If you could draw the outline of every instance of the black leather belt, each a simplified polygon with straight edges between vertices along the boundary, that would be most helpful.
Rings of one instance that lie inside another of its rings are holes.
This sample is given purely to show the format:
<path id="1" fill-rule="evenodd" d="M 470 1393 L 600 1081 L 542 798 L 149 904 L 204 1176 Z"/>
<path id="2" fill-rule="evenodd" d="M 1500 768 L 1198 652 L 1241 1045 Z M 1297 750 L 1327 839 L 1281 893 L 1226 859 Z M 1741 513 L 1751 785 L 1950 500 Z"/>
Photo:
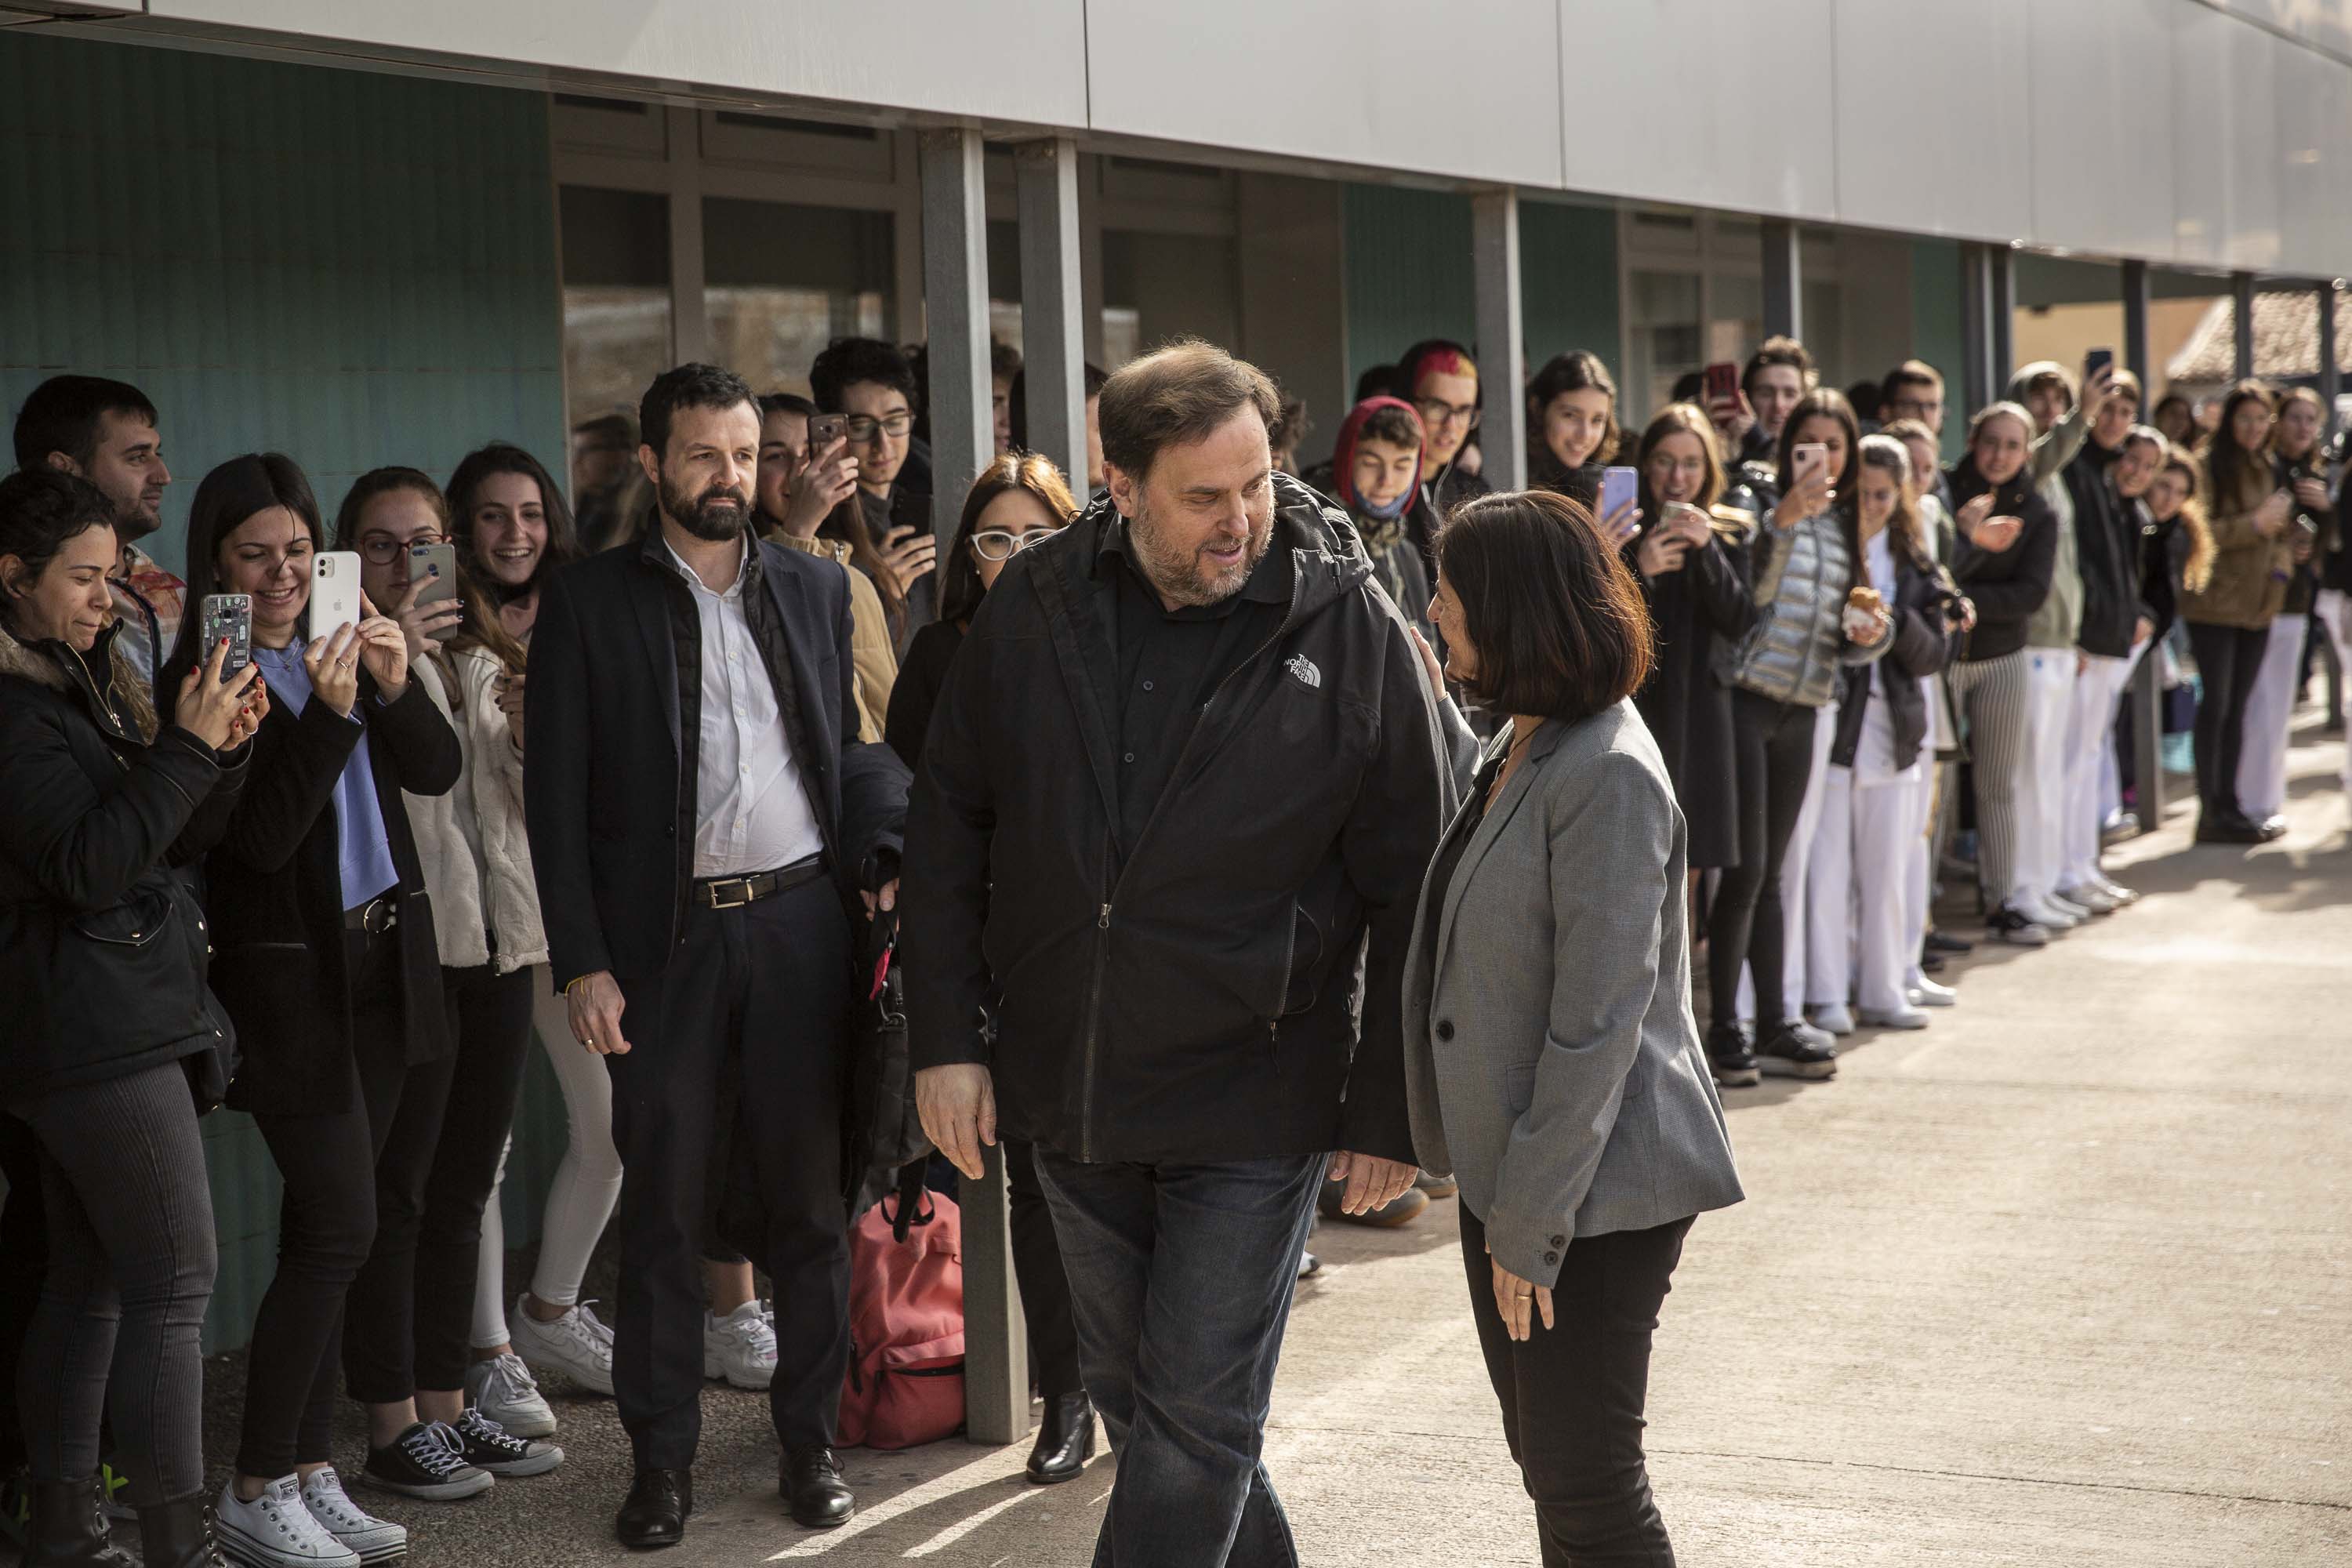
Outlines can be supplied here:
<path id="1" fill-rule="evenodd" d="M 714 910 L 735 909 L 814 881 L 824 873 L 821 856 L 813 856 L 781 869 L 734 878 L 698 879 L 691 885 L 694 900 Z"/>
<path id="2" fill-rule="evenodd" d="M 379 935 L 394 928 L 398 922 L 398 912 L 394 898 L 390 894 L 380 895 L 364 905 L 345 911 L 343 922 L 345 930 L 373 935 Z"/>

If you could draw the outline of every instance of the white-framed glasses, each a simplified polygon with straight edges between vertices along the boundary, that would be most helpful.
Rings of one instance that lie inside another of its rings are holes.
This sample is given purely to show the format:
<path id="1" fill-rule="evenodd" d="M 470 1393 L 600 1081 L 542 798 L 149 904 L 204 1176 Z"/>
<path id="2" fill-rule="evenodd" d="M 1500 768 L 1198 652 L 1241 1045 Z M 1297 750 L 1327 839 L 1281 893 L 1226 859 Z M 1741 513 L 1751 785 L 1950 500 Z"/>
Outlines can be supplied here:
<path id="1" fill-rule="evenodd" d="M 1062 530 L 1057 528 L 1033 530 L 1020 533 L 996 530 L 977 532 L 972 536 L 971 546 L 980 558 L 992 562 L 1003 562 L 1055 536 Z"/>

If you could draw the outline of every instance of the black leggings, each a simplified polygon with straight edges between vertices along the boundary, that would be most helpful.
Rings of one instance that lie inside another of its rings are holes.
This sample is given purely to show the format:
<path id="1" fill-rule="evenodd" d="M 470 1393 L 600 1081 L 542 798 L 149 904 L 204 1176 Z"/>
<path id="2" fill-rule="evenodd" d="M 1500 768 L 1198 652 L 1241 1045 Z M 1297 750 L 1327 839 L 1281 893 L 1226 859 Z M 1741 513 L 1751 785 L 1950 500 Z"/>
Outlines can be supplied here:
<path id="1" fill-rule="evenodd" d="M 42 1296 L 25 1342 L 18 1393 L 32 1477 L 39 1482 L 73 1482 L 95 1475 L 100 1461 L 100 1417 L 110 1398 L 132 1506 L 148 1507 L 200 1494 L 204 1489 L 201 1333 L 216 1268 L 214 1223 L 202 1143 L 186 1077 L 176 1061 L 115 1078 L 52 1091 L 15 1107 L 39 1140 L 50 1253 Z"/>
<path id="2" fill-rule="evenodd" d="M 1065 1269 L 1050 1208 L 1035 1174 L 1034 1145 L 1007 1138 L 1003 1149 L 1013 1256 L 1039 1393 L 1047 1401 L 1083 1391 L 1070 1286 Z"/>
<path id="3" fill-rule="evenodd" d="M 1535 1506 L 1544 1568 L 1595 1568 L 1603 1564 L 1671 1568 L 1675 1561 L 1666 1529 L 1651 1495 L 1643 1441 L 1653 1332 L 1692 1219 L 1685 1218 L 1649 1229 L 1577 1237 L 1570 1244 L 1552 1290 L 1555 1320 L 1549 1329 L 1536 1313 L 1529 1340 L 1512 1341 L 1498 1311 L 1483 1225 L 1465 1205 L 1459 1213 L 1464 1258 L 1480 1348 L 1502 1412 L 1507 1442 Z"/>
<path id="4" fill-rule="evenodd" d="M 1782 865 L 1810 781 L 1818 710 L 1737 689 L 1733 695 L 1735 770 L 1739 826 L 1739 862 L 1722 871 L 1709 919 L 1708 973 L 1713 1023 L 1718 1027 L 1737 1022 L 1738 981 L 1743 959 L 1752 971 L 1759 1034 L 1785 1017 L 1783 971 L 1785 928 L 1780 885 Z"/>
<path id="5" fill-rule="evenodd" d="M 16 1394 L 20 1359 L 41 1294 L 48 1251 L 38 1139 L 28 1124 L 0 1109 L 0 1183 L 5 1183 L 5 1197 L 0 1203 L 0 1474 L 12 1473 L 26 1465 L 26 1452 Z"/>
<path id="6" fill-rule="evenodd" d="M 2191 622 L 2185 623 L 2202 686 L 2193 728 L 2195 767 L 2201 812 L 2219 817 L 2241 813 L 2236 780 L 2242 749 L 2245 710 L 2264 658 L 2269 635 L 2267 627 L 2248 629 Z"/>
<path id="7" fill-rule="evenodd" d="M 284 1180 L 278 1269 L 255 1319 L 237 1471 L 264 1480 L 286 1476 L 299 1464 L 331 1461 L 335 1384 L 349 1293 L 352 1332 L 364 1341 L 385 1335 L 395 1312 L 400 1332 L 409 1331 L 409 1306 L 351 1289 L 363 1265 L 406 1271 L 413 1264 L 425 1184 L 454 1067 L 454 1058 L 408 1066 L 398 986 L 395 930 L 352 948 L 352 1061 L 346 1110 L 328 1114 L 258 1114 L 255 1119 Z M 415 1390 L 353 1386 L 353 1396 L 385 1404 L 408 1397 Z"/>
<path id="8" fill-rule="evenodd" d="M 487 966 L 441 970 L 450 1029 L 457 1047 L 424 1191 L 423 1208 L 411 1247 L 379 1244 L 351 1287 L 355 1321 L 364 1312 L 370 1331 L 347 1335 L 342 1349 L 345 1377 L 352 1396 L 371 1403 L 397 1403 L 418 1390 L 446 1392 L 462 1389 L 476 1290 L 482 1216 L 515 1114 L 532 1024 L 531 971 L 524 969 L 500 976 Z M 399 1121 L 410 1118 L 410 1101 L 404 1097 Z"/>

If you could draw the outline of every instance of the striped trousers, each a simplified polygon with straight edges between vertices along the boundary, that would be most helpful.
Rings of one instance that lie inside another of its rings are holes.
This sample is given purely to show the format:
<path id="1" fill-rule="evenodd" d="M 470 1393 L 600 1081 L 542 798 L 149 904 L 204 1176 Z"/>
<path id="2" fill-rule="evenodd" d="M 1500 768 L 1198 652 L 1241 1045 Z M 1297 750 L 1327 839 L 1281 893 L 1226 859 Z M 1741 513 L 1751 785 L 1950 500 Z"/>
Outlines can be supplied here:
<path id="1" fill-rule="evenodd" d="M 2028 650 L 2021 648 L 1992 658 L 1958 663 L 1950 668 L 1950 688 L 1966 726 L 1972 767 L 1978 836 L 1978 877 L 1988 910 L 1998 908 L 2013 892 L 2019 840 L 2018 784 L 2024 761 L 2028 723 Z"/>

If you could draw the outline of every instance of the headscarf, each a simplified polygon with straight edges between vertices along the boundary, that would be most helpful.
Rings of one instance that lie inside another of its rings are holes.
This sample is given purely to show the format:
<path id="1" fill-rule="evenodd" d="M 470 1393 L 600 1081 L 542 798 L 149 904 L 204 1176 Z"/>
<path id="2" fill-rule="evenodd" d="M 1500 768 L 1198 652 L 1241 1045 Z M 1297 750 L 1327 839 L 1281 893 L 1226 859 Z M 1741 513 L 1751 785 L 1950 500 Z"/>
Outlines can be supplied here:
<path id="1" fill-rule="evenodd" d="M 1339 500 L 1350 511 L 1383 522 L 1393 522 L 1404 514 L 1419 493 L 1424 431 L 1418 413 L 1409 403 L 1394 396 L 1380 395 L 1363 399 L 1349 411 L 1339 433 L 1334 458 L 1334 476 Z M 1413 426 L 1414 470 L 1411 481 L 1386 510 L 1377 508 L 1357 491 L 1352 471 L 1364 425 L 1383 407 L 1400 410 Z"/>

